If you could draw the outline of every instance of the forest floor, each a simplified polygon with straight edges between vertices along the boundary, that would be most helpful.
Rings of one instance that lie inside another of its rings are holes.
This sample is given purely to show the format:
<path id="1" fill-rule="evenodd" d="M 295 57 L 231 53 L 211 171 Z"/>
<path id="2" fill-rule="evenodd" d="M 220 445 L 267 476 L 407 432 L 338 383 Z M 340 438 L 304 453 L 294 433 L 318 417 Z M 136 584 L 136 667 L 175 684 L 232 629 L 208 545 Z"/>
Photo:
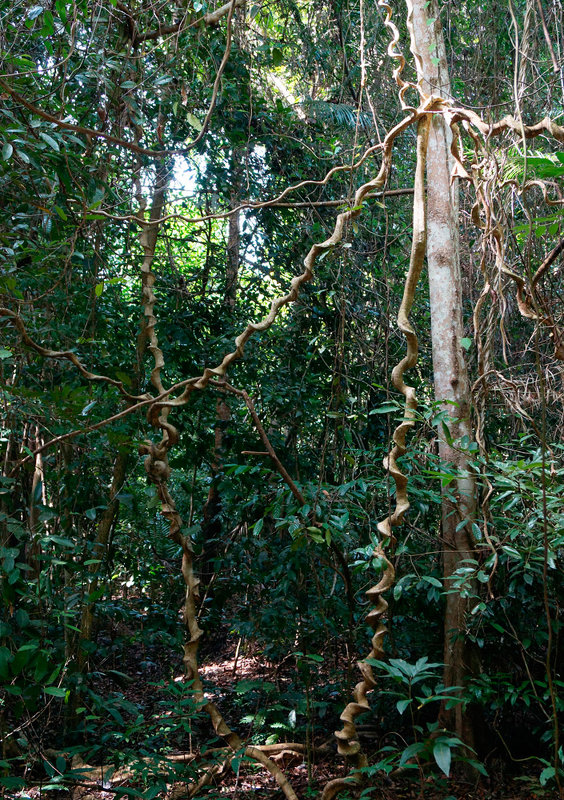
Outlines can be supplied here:
<path id="1" fill-rule="evenodd" d="M 503 766 L 499 763 L 497 776 L 490 773 L 487 778 L 481 778 L 479 783 L 458 782 L 439 777 L 435 774 L 396 778 L 386 777 L 371 779 L 373 788 L 371 792 L 363 791 L 364 800 L 498 800 L 557 800 L 554 791 L 540 787 L 535 776 L 528 780 L 526 776 L 510 776 L 503 774 Z M 205 680 L 214 686 L 217 694 L 226 698 L 233 696 L 236 684 L 241 680 L 258 682 L 273 678 L 278 672 L 276 664 L 266 666 L 260 655 L 246 655 L 234 660 L 235 643 L 231 643 L 231 653 L 226 658 L 224 649 L 220 659 L 218 653 L 206 663 L 204 659 L 200 672 Z M 332 748 L 330 753 L 312 758 L 309 768 L 303 757 L 289 755 L 279 762 L 299 798 L 318 798 L 324 785 L 333 778 L 346 775 L 342 760 Z M 246 774 L 240 771 L 239 777 L 232 773 L 223 777 L 220 795 L 243 800 L 283 797 L 268 773 L 255 771 Z M 367 731 L 368 737 L 362 742 L 370 761 L 371 750 L 376 750 L 376 740 L 372 739 Z M 327 732 L 325 730 L 316 745 L 326 742 Z"/>
<path id="2" fill-rule="evenodd" d="M 200 671 L 207 697 L 218 705 L 228 724 L 233 726 L 244 740 L 257 744 L 272 735 L 272 728 L 261 728 L 262 699 L 252 692 L 253 687 L 275 687 L 282 695 L 295 669 L 295 659 L 287 659 L 281 664 L 267 663 L 257 649 L 247 643 L 244 647 L 234 638 L 228 635 L 203 642 L 200 655 Z M 492 760 L 486 764 L 489 776 L 481 778 L 479 784 L 449 780 L 433 772 L 420 774 L 417 770 L 397 778 L 388 777 L 380 773 L 371 777 L 362 794 L 363 800 L 556 800 L 556 793 L 541 787 L 536 776 L 510 775 L 504 762 Z M 170 649 L 163 646 L 147 648 L 122 632 L 113 652 L 120 652 L 119 660 L 109 659 L 101 666 L 98 693 L 109 697 L 116 689 L 115 678 L 111 677 L 112 668 L 130 679 L 119 688 L 127 701 L 142 709 L 146 720 L 162 714 L 162 703 L 155 688 L 172 667 L 180 686 L 182 680 L 180 654 L 175 655 L 172 666 Z M 314 751 L 309 758 L 290 749 L 272 757 L 283 771 L 300 800 L 318 800 L 324 785 L 333 778 L 346 776 L 345 767 L 334 745 L 335 719 L 330 714 L 327 719 L 317 720 L 313 734 Z M 205 788 L 196 793 L 195 798 L 245 800 L 284 800 L 284 794 L 267 771 L 244 759 L 237 758 L 236 771 L 227 767 Z M 115 800 L 123 787 L 125 797 L 135 786 L 141 793 L 144 787 L 138 780 L 124 779 L 116 782 L 116 774 L 105 792 L 93 775 L 70 792 L 45 792 L 36 786 L 15 797 L 56 800 Z M 196 720 L 193 737 L 180 736 L 177 741 L 184 753 L 190 746 L 196 752 L 204 741 L 210 749 L 223 745 L 218 737 L 211 741 L 213 734 L 207 719 Z M 374 762 L 379 743 L 375 725 L 362 727 L 361 741 L 370 763 Z M 188 796 L 182 783 L 175 783 L 169 792 L 163 790 L 152 796 L 166 800 L 182 800 Z M 304 740 L 303 730 L 293 731 L 281 725 L 277 741 Z M 327 682 L 326 667 L 315 663 L 316 679 Z M 280 709 L 280 695 L 271 690 L 270 703 Z M 144 753 L 149 752 L 152 745 L 148 741 L 140 743 Z M 343 793 L 339 796 L 344 800 L 353 796 Z M 129 647 L 122 646 L 129 637 Z"/>
<path id="3" fill-rule="evenodd" d="M 266 662 L 259 649 L 248 643 L 243 644 L 226 632 L 224 636 L 203 640 L 200 652 L 200 671 L 207 697 L 218 705 L 228 724 L 233 726 L 242 738 L 254 743 L 265 742 L 271 730 L 261 729 L 260 716 L 262 709 L 255 695 L 242 692 L 245 687 L 275 686 L 282 695 L 295 672 L 295 658 L 287 659 L 280 664 Z M 507 774 L 507 764 L 493 758 L 488 765 L 488 777 L 481 778 L 479 783 L 458 782 L 438 776 L 438 769 L 428 775 L 414 771 L 397 779 L 380 774 L 370 779 L 371 792 L 364 791 L 362 800 L 518 800 L 556 800 L 555 793 L 540 786 L 536 775 L 530 777 Z M 346 774 L 342 759 L 337 755 L 333 735 L 335 720 L 331 719 L 317 720 L 312 739 L 317 748 L 325 746 L 326 752 L 311 754 L 309 759 L 290 750 L 275 756 L 275 761 L 283 770 L 300 800 L 319 798 L 322 788 L 329 780 Z M 239 761 L 237 772 L 227 767 L 209 787 L 196 795 L 237 800 L 283 800 L 284 795 L 268 772 L 243 759 Z M 137 674 L 134 685 L 125 691 L 128 698 L 150 709 L 154 696 L 155 680 L 160 678 L 163 663 L 170 667 L 170 651 L 148 655 L 134 646 L 129 649 L 125 665 L 119 669 Z M 372 726 L 365 725 L 361 740 L 371 764 L 380 744 Z M 330 679 L 326 665 L 313 663 L 317 679 L 325 683 Z M 90 790 L 87 800 L 110 800 L 112 795 L 102 792 L 93 794 Z M 280 730 L 279 741 L 291 741 L 294 737 L 293 730 Z M 205 719 L 201 734 L 202 741 L 209 737 L 211 728 Z M 184 795 L 179 787 L 168 796 L 178 800 Z M 275 694 L 270 697 L 273 705 L 280 702 L 280 695 Z M 198 749 L 198 733 L 196 729 L 193 748 Z M 303 741 L 303 731 L 295 734 L 296 740 Z M 178 681 L 181 677 L 181 662 L 178 660 Z M 72 800 L 82 800 L 78 792 Z M 223 744 L 217 739 L 211 747 Z M 357 677 L 354 669 L 353 683 Z"/>

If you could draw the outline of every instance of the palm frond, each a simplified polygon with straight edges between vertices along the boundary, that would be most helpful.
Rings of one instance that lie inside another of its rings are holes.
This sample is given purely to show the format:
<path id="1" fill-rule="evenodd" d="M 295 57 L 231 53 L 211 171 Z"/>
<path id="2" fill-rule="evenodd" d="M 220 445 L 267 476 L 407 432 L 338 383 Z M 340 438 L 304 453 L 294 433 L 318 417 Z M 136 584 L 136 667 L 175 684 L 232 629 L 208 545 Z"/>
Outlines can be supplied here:
<path id="1" fill-rule="evenodd" d="M 307 99 L 301 104 L 308 114 L 316 120 L 342 127 L 355 128 L 357 124 L 358 110 L 350 104 L 336 103 L 320 100 Z M 372 120 L 369 114 L 365 112 L 360 112 L 360 124 L 364 126 L 372 127 Z"/>

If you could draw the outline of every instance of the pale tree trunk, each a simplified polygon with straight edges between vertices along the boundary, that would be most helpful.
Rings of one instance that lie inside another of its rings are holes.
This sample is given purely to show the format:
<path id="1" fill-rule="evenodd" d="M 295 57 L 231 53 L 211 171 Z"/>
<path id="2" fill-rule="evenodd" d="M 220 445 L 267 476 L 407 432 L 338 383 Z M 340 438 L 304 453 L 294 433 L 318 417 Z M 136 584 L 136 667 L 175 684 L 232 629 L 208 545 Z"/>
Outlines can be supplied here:
<path id="1" fill-rule="evenodd" d="M 433 367 L 436 398 L 448 414 L 448 441 L 441 435 L 439 443 L 439 454 L 442 462 L 453 467 L 460 476 L 443 490 L 442 515 L 443 575 L 447 593 L 444 632 L 444 686 L 464 686 L 475 668 L 476 656 L 465 637 L 466 617 L 469 611 L 469 594 L 474 594 L 474 587 L 464 594 L 454 590 L 452 576 L 464 560 L 475 557 L 472 526 L 476 503 L 475 479 L 469 464 L 468 451 L 456 447 L 456 442 L 465 436 L 466 449 L 473 436 L 470 415 L 471 395 L 461 341 L 463 337 L 462 290 L 459 256 L 458 180 L 451 180 L 453 161 L 450 149 L 452 133 L 441 114 L 434 114 L 432 121 L 427 158 L 427 254 L 430 294 Z M 423 92 L 450 99 L 450 87 L 444 42 L 436 0 L 415 0 L 413 7 L 412 49 L 419 54 L 418 75 Z M 449 710 L 442 708 L 441 723 L 452 730 L 469 746 L 473 746 L 474 734 L 471 716 L 459 705 Z M 456 500 L 452 501 L 447 497 L 454 493 Z"/>

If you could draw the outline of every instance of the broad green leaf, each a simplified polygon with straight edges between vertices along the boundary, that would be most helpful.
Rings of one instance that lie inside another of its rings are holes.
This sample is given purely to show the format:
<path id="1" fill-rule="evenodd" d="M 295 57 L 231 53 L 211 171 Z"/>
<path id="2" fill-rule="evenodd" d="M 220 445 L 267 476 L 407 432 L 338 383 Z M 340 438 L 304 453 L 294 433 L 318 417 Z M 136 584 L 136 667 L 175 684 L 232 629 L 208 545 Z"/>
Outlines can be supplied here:
<path id="1" fill-rule="evenodd" d="M 2 646 L 0 649 L 0 678 L 6 679 L 9 675 L 9 671 L 8 664 L 13 660 L 13 655 L 7 647 Z"/>
<path id="2" fill-rule="evenodd" d="M 68 18 L 66 8 L 66 0 L 56 0 L 55 5 L 56 10 L 63 24 L 66 25 Z"/>
<path id="3" fill-rule="evenodd" d="M 408 761 L 415 756 L 421 752 L 425 749 L 425 744 L 422 742 L 415 742 L 405 748 L 401 755 L 400 759 L 399 766 L 403 766 Z"/>
<path id="4" fill-rule="evenodd" d="M 261 518 L 255 524 L 253 530 L 254 534 L 257 535 L 262 531 L 264 520 L 265 519 Z"/>
<path id="5" fill-rule="evenodd" d="M 2 156 L 5 161 L 8 161 L 11 157 L 13 153 L 13 147 L 11 143 L 7 142 L 3 145 L 2 150 Z"/>
<path id="6" fill-rule="evenodd" d="M 423 576 L 422 579 L 425 582 L 442 590 L 443 586 L 443 585 L 440 580 L 436 578 L 433 576 Z M 431 665 L 426 665 L 429 666 L 433 666 Z"/>
<path id="7" fill-rule="evenodd" d="M 53 15 L 51 11 L 46 10 L 43 15 L 43 27 L 40 32 L 42 36 L 51 36 L 54 34 L 54 30 Z"/>
<path id="8" fill-rule="evenodd" d="M 199 132 L 203 131 L 203 126 L 199 119 L 193 114 L 187 111 L 186 118 L 189 124 Z"/>
<path id="9" fill-rule="evenodd" d="M 280 67 L 283 62 L 283 54 L 280 49 L 275 47 L 272 51 L 272 62 L 275 67 Z"/>
<path id="10" fill-rule="evenodd" d="M 433 749 L 433 755 L 437 764 L 443 773 L 448 777 L 449 777 L 451 762 L 451 748 L 441 740 L 435 742 Z"/>
<path id="11" fill-rule="evenodd" d="M 397 412 L 399 409 L 397 404 L 393 403 L 385 403 L 379 407 L 370 411 L 368 415 L 381 414 L 385 414 L 393 412 Z"/>
<path id="12" fill-rule="evenodd" d="M 396 707 L 400 715 L 402 715 L 411 702 L 411 699 L 403 699 L 398 701 L 397 700 Z"/>
<path id="13" fill-rule="evenodd" d="M 551 779 L 555 777 L 556 772 L 554 766 L 549 766 L 543 769 L 539 777 L 539 781 L 541 786 L 545 786 L 547 782 Z"/>
<path id="14" fill-rule="evenodd" d="M 53 137 L 46 133 L 40 130 L 39 136 L 53 149 L 57 152 L 60 152 L 60 148 L 58 143 Z"/>
<path id="15" fill-rule="evenodd" d="M 26 787 L 26 782 L 23 778 L 12 776 L 0 776 L 0 784 L 6 788 L 16 790 L 22 790 Z"/>
<path id="16" fill-rule="evenodd" d="M 50 695 L 57 697 L 65 697 L 67 692 L 66 688 L 61 687 L 49 686 L 45 686 L 44 689 L 44 693 Z"/>

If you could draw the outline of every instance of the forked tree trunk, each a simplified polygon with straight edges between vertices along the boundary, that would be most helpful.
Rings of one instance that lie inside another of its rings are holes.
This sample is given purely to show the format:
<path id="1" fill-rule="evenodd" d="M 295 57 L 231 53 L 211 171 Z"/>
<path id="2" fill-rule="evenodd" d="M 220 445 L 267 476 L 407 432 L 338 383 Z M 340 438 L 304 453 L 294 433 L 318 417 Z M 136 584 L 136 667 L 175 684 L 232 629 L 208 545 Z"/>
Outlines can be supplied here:
<path id="1" fill-rule="evenodd" d="M 451 445 L 465 437 L 466 449 L 473 436 L 470 415 L 471 396 L 461 341 L 463 337 L 462 290 L 459 256 L 458 180 L 451 180 L 453 161 L 450 148 L 453 134 L 441 114 L 434 114 L 432 121 L 427 158 L 427 217 L 428 221 L 427 254 L 430 294 L 433 367 L 436 398 L 448 415 L 448 437 L 440 435 L 439 454 L 442 462 L 451 465 L 460 476 L 443 490 L 442 513 L 442 537 L 444 585 L 447 592 L 444 631 L 444 686 L 464 686 L 472 672 L 477 658 L 465 637 L 466 617 L 469 611 L 468 595 L 454 590 L 452 576 L 464 560 L 475 556 L 472 528 L 476 502 L 475 480 L 469 464 L 468 451 Z M 414 0 L 412 49 L 419 53 L 418 77 L 424 93 L 450 98 L 450 87 L 444 42 L 436 0 Z M 468 746 L 473 747 L 474 733 L 471 718 L 459 705 L 452 709 L 442 708 L 441 722 L 460 737 Z M 455 501 L 448 499 L 454 493 Z"/>

